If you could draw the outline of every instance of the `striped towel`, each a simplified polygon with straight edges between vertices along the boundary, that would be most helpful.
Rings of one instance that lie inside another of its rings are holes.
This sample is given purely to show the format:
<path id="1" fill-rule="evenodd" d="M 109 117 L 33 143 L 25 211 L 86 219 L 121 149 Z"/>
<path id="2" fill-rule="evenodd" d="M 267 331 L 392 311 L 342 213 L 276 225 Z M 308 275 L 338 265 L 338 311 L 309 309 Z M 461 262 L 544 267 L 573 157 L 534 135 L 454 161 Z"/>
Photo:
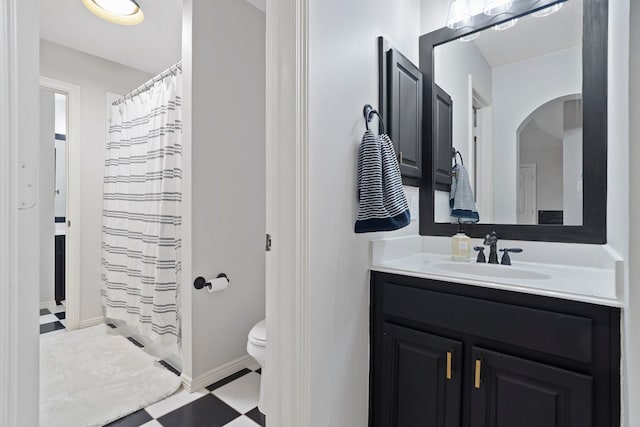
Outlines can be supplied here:
<path id="1" fill-rule="evenodd" d="M 354 232 L 359 233 L 396 230 L 406 226 L 410 223 L 410 215 L 407 201 L 403 191 L 400 170 L 391 141 L 387 135 L 375 135 L 372 130 L 367 130 L 364 134 L 359 148 L 358 167 L 358 197 L 360 202 Z"/>
<path id="2" fill-rule="evenodd" d="M 459 223 L 474 223 L 479 221 L 479 216 L 474 199 L 474 195 L 470 183 L 467 171 L 462 164 L 458 164 L 452 168 L 452 183 L 450 193 L 450 198 L 451 216 L 457 218 Z"/>

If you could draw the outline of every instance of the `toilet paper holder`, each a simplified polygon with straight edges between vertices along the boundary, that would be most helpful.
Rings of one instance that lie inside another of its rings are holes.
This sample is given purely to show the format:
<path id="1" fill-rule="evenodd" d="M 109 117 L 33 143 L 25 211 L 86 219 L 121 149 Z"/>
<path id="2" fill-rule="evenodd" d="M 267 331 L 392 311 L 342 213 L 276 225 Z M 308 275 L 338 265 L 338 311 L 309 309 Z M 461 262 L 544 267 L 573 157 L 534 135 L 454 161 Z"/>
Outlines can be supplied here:
<path id="1" fill-rule="evenodd" d="M 212 286 L 211 282 L 208 282 L 204 277 L 200 276 L 194 280 L 194 287 L 199 290 L 204 288 L 206 287 L 210 289 L 212 288 Z M 216 278 L 225 278 L 229 283 L 229 279 L 228 276 L 224 273 L 220 273 Z"/>

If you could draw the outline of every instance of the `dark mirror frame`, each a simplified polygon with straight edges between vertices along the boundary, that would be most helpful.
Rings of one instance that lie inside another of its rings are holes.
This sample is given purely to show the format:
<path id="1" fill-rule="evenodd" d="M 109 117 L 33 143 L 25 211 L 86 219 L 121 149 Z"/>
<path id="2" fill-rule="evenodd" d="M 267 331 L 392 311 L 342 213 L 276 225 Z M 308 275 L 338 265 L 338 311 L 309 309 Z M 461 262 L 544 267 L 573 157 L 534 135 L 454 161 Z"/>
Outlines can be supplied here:
<path id="1" fill-rule="evenodd" d="M 582 86 L 583 110 L 583 226 L 542 225 L 472 224 L 465 225 L 465 233 L 472 237 L 480 238 L 495 230 L 500 239 L 602 244 L 606 243 L 607 183 L 607 82 L 608 0 L 583 0 L 583 46 L 582 50 L 583 78 Z M 433 106 L 434 47 L 472 33 L 481 31 L 501 22 L 526 15 L 566 0 L 521 0 L 514 2 L 513 11 L 495 16 L 478 15 L 473 17 L 469 26 L 455 30 L 446 27 L 421 36 L 419 40 L 419 66 L 424 78 L 423 91 L 423 129 L 422 133 L 423 175 L 420 190 L 420 235 L 453 236 L 456 232 L 458 224 L 438 223 L 434 222 L 434 192 L 433 159 L 434 149 L 432 140 Z"/>

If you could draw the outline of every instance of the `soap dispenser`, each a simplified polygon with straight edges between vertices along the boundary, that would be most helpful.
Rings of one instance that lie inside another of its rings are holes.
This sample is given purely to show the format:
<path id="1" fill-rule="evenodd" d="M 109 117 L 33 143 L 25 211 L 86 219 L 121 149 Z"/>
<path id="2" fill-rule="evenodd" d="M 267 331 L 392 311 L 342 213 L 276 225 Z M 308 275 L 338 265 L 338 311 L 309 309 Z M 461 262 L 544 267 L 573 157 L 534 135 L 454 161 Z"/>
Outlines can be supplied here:
<path id="1" fill-rule="evenodd" d="M 462 223 L 458 223 L 458 229 L 457 234 L 452 237 L 452 259 L 455 261 L 468 261 L 470 257 L 471 249 L 471 238 L 464 233 L 464 226 Z"/>

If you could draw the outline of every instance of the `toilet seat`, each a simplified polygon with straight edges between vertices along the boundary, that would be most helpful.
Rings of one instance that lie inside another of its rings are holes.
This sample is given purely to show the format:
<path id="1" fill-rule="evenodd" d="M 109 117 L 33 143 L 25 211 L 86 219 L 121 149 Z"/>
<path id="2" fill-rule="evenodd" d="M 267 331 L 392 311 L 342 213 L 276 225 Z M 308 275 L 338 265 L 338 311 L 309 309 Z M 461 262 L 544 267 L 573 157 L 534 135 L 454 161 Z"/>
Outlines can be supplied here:
<path id="1" fill-rule="evenodd" d="M 255 325 L 251 330 L 248 336 L 248 339 L 250 343 L 257 346 L 266 347 L 266 323 L 264 319 Z"/>

